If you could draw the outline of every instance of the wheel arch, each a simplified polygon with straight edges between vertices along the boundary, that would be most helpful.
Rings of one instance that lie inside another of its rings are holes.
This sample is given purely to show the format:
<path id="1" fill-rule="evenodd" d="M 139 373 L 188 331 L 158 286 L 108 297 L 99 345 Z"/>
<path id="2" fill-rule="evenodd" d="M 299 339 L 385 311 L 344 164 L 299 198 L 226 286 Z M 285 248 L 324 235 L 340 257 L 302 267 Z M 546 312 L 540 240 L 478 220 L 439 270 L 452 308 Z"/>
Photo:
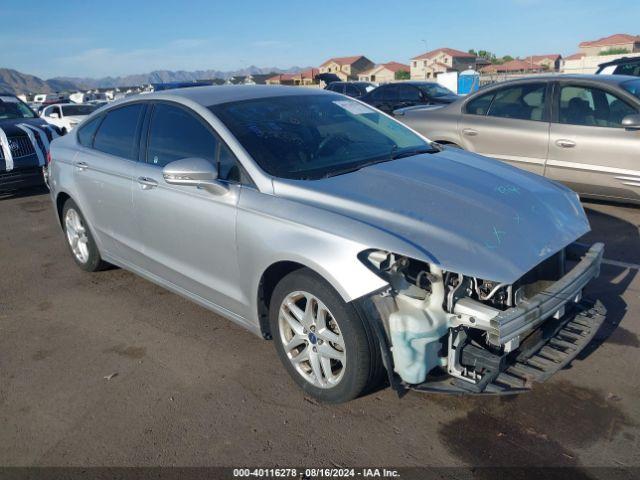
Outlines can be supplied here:
<path id="1" fill-rule="evenodd" d="M 56 199 L 56 207 L 57 217 L 61 227 L 63 225 L 63 221 L 62 216 L 64 205 L 68 199 L 73 198 L 69 194 L 64 191 L 62 191 L 57 194 Z"/>

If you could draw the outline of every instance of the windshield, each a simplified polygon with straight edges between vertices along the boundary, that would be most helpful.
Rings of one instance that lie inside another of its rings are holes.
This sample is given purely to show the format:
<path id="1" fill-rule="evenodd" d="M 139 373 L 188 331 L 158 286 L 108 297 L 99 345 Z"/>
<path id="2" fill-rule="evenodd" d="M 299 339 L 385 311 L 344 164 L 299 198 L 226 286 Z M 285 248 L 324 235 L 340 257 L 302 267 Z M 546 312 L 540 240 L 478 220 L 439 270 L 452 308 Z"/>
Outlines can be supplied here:
<path id="1" fill-rule="evenodd" d="M 68 106 L 62 106 L 63 116 L 85 116 L 90 114 L 98 108 L 94 105 L 70 105 Z"/>
<path id="2" fill-rule="evenodd" d="M 0 120 L 13 119 L 32 118 L 36 117 L 35 113 L 24 103 L 16 97 L 5 95 L 0 95 Z"/>
<path id="3" fill-rule="evenodd" d="M 632 80 L 622 83 L 621 86 L 627 91 L 633 95 L 637 98 L 640 99 L 640 79 L 636 79 L 638 80 Z"/>
<path id="4" fill-rule="evenodd" d="M 367 106 L 339 95 L 321 95 L 302 95 L 262 98 L 228 103 L 211 106 L 210 110 L 224 123 L 263 170 L 273 176 L 292 179 L 315 179 L 345 173 L 373 163 L 391 160 L 401 151 L 431 149 L 427 142 L 404 126 Z"/>
<path id="5" fill-rule="evenodd" d="M 425 84 L 419 85 L 419 89 L 431 97 L 441 97 L 455 95 L 455 93 L 445 87 L 435 83 L 433 84 Z"/>

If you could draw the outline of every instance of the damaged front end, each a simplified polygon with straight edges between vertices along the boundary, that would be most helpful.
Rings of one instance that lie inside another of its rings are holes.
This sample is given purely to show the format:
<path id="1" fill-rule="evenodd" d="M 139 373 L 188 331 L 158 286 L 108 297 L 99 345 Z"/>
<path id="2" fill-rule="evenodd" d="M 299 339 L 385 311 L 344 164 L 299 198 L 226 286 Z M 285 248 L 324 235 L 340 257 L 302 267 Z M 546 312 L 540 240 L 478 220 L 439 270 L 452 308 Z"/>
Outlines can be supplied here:
<path id="1" fill-rule="evenodd" d="M 446 393 L 483 393 L 487 394 L 516 393 L 530 389 L 533 382 L 543 381 L 565 366 L 589 343 L 605 318 L 605 310 L 599 302 L 594 304 L 582 299 L 582 291 L 589 282 L 598 276 L 604 247 L 600 242 L 587 248 L 575 242 L 548 258 L 511 284 L 500 283 L 447 271 L 433 265 L 388 252 L 375 250 L 362 252 L 360 260 L 390 284 L 385 290 L 356 301 L 362 314 L 373 320 L 392 386 L 400 392 L 410 389 Z"/>

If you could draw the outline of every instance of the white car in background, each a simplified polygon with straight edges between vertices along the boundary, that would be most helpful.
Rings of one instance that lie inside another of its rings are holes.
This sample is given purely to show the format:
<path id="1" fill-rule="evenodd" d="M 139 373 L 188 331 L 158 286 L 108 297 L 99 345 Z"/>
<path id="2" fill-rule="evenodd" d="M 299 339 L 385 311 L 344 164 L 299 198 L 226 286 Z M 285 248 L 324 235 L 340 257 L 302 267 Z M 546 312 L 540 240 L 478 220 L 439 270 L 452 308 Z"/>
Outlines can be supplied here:
<path id="1" fill-rule="evenodd" d="M 40 117 L 52 125 L 59 127 L 64 134 L 70 131 L 88 115 L 97 109 L 96 105 L 66 103 L 64 104 L 55 104 L 44 107 L 40 113 Z"/>

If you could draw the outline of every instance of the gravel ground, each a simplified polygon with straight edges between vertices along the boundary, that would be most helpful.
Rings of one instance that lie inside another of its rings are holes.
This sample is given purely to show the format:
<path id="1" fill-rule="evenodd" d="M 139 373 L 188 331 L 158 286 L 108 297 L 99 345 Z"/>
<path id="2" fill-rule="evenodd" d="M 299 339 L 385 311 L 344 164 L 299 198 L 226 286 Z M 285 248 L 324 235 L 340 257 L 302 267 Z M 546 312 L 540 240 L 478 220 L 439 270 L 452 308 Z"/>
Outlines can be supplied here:
<path id="1" fill-rule="evenodd" d="M 84 273 L 74 265 L 53 215 L 49 197 L 41 192 L 0 198 L 0 465 L 27 466 L 246 466 L 522 466 L 526 465 L 640 467 L 640 339 L 640 284 L 637 267 L 640 262 L 640 208 L 585 203 L 594 230 L 587 239 L 606 241 L 608 262 L 586 294 L 602 299 L 610 315 L 594 342 L 571 366 L 528 394 L 507 398 L 442 396 L 410 393 L 400 400 L 389 388 L 341 406 L 323 406 L 304 396 L 281 367 L 272 344 L 215 315 L 124 270 L 115 269 L 95 274 Z"/>

